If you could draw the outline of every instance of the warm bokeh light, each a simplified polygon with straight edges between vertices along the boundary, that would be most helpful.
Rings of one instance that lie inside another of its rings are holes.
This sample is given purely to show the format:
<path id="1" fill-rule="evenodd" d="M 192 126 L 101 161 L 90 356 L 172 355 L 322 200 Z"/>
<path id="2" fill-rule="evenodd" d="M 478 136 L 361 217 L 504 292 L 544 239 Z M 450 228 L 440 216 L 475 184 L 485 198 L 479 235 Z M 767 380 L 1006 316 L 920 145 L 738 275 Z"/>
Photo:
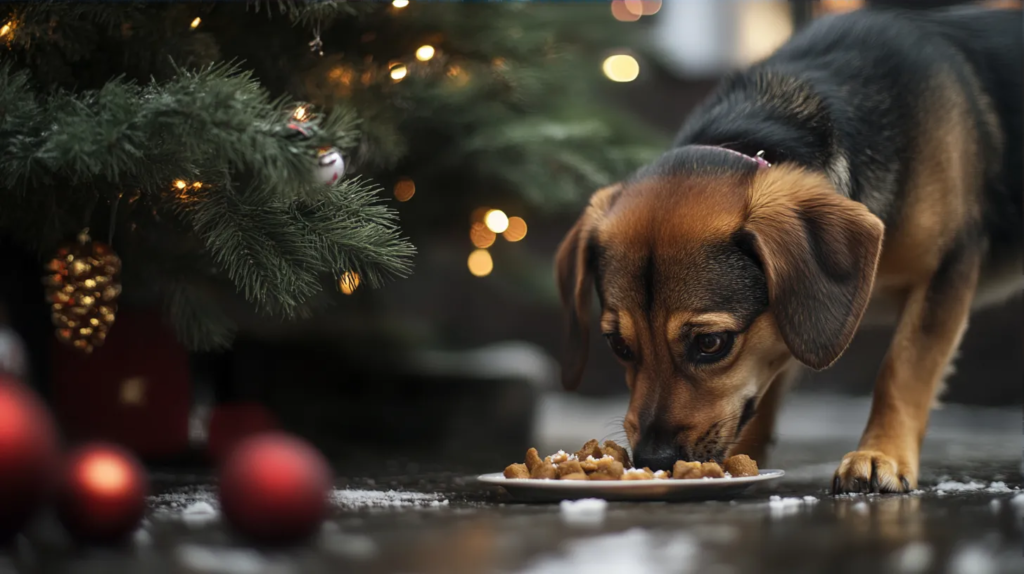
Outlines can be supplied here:
<path id="1" fill-rule="evenodd" d="M 294 111 L 292 115 L 293 119 L 300 121 L 307 119 L 308 110 L 306 106 L 298 106 Z"/>
<path id="2" fill-rule="evenodd" d="M 626 54 L 617 54 L 606 58 L 603 64 L 602 69 L 605 75 L 611 80 L 617 82 L 630 82 L 636 79 L 639 74 L 639 64 L 635 58 Z"/>
<path id="3" fill-rule="evenodd" d="M 496 239 L 496 234 L 479 221 L 471 225 L 470 232 L 470 239 L 474 246 L 481 249 L 485 249 L 493 245 Z"/>
<path id="4" fill-rule="evenodd" d="M 427 61 L 433 58 L 435 54 L 435 50 L 433 46 L 429 45 L 423 45 L 417 49 L 415 54 L 417 59 L 421 61 Z"/>
<path id="5" fill-rule="evenodd" d="M 399 9 L 407 7 L 409 4 L 409 0 L 394 0 L 392 3 L 393 7 Z"/>
<path id="6" fill-rule="evenodd" d="M 493 270 L 493 261 L 489 252 L 485 249 L 477 249 L 470 254 L 467 263 L 469 270 L 474 276 L 481 277 L 489 275 Z"/>
<path id="7" fill-rule="evenodd" d="M 11 22 L 7 22 L 1 27 L 0 28 L 0 37 L 3 37 L 10 33 L 12 26 Z"/>
<path id="8" fill-rule="evenodd" d="M 201 17 L 197 17 L 191 22 L 190 26 L 192 29 L 196 29 L 201 23 Z"/>
<path id="9" fill-rule="evenodd" d="M 645 16 L 650 16 L 658 13 L 662 6 L 662 0 L 641 0 L 642 8 L 642 14 Z"/>
<path id="10" fill-rule="evenodd" d="M 513 242 L 517 242 L 525 238 L 527 231 L 526 221 L 516 215 L 508 219 L 508 226 L 502 235 L 508 241 Z"/>
<path id="11" fill-rule="evenodd" d="M 174 182 L 174 187 L 180 190 L 184 190 L 187 186 L 187 184 L 184 180 L 180 179 L 179 179 Z"/>
<path id="12" fill-rule="evenodd" d="M 750 2 L 737 4 L 738 29 L 737 33 L 738 47 L 738 55 L 743 65 L 748 65 L 767 57 L 789 39 L 794 30 L 793 14 L 789 3 L 777 2 Z"/>
<path id="13" fill-rule="evenodd" d="M 203 186 L 202 182 L 196 181 L 197 182 L 193 182 L 192 187 L 198 189 L 202 187 Z"/>
<path id="14" fill-rule="evenodd" d="M 814 10 L 815 16 L 853 11 L 862 8 L 864 4 L 863 0 L 820 0 L 814 4 Z"/>
<path id="15" fill-rule="evenodd" d="M 80 468 L 82 481 L 91 488 L 90 490 L 102 495 L 121 495 L 129 486 L 132 480 L 132 474 L 131 470 L 122 459 L 113 456 L 106 453 L 92 453 L 82 462 Z"/>
<path id="16" fill-rule="evenodd" d="M 470 219 L 470 223 L 483 222 L 486 215 L 489 210 L 489 207 L 480 207 L 475 209 L 471 212 Z"/>
<path id="17" fill-rule="evenodd" d="M 397 82 L 403 80 L 407 75 L 408 71 L 406 65 L 398 64 L 391 67 L 390 71 L 390 75 L 393 80 Z"/>
<path id="18" fill-rule="evenodd" d="M 629 4 L 637 0 L 613 0 L 611 4 L 611 13 L 616 20 L 623 22 L 631 22 L 639 20 L 641 16 L 639 9 L 635 14 L 630 8 Z"/>
<path id="19" fill-rule="evenodd" d="M 410 179 L 400 179 L 395 185 L 393 193 L 398 202 L 405 202 L 411 199 L 414 195 L 416 190 L 414 182 Z"/>
<path id="20" fill-rule="evenodd" d="M 508 228 L 509 220 L 507 216 L 502 210 L 492 209 L 487 211 L 483 220 L 488 229 L 495 233 L 502 233 Z"/>
<path id="21" fill-rule="evenodd" d="M 358 274 L 350 271 L 344 273 L 339 280 L 339 287 L 343 294 L 350 295 L 354 293 L 359 286 L 360 282 L 360 278 Z"/>

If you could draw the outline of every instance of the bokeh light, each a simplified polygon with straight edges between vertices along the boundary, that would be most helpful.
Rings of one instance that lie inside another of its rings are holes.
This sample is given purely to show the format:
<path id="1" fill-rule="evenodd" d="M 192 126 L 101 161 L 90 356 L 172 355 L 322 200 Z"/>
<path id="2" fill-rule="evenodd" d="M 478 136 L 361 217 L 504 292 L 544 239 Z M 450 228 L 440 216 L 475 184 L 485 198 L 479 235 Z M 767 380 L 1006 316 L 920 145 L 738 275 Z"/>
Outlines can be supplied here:
<path id="1" fill-rule="evenodd" d="M 489 208 L 485 207 L 480 207 L 475 209 L 471 212 L 470 219 L 470 223 L 483 222 L 484 218 L 489 210 Z"/>
<path id="2" fill-rule="evenodd" d="M 12 24 L 11 22 L 7 22 L 1 27 L 0 28 L 0 37 L 3 37 L 10 33 L 12 29 Z"/>
<path id="3" fill-rule="evenodd" d="M 411 199 L 414 195 L 416 190 L 414 182 L 411 179 L 405 178 L 400 180 L 395 184 L 394 191 L 394 195 L 397 201 L 401 202 L 405 202 Z"/>
<path id="4" fill-rule="evenodd" d="M 662 6 L 662 0 L 640 0 L 642 15 L 646 16 L 650 16 L 658 13 Z"/>
<path id="5" fill-rule="evenodd" d="M 399 9 L 407 7 L 409 4 L 409 0 L 394 0 L 392 3 L 393 7 Z"/>
<path id="6" fill-rule="evenodd" d="M 636 79 L 639 74 L 639 64 L 636 59 L 629 55 L 625 54 L 617 54 L 606 58 L 603 64 L 602 69 L 605 75 L 611 80 L 617 82 L 630 82 Z"/>
<path id="7" fill-rule="evenodd" d="M 476 222 L 471 225 L 470 232 L 470 237 L 471 241 L 475 247 L 483 249 L 487 248 L 494 244 L 497 235 L 480 222 Z"/>
<path id="8" fill-rule="evenodd" d="M 187 187 L 187 183 L 183 180 L 181 179 L 177 179 L 173 184 L 173 186 L 179 190 L 183 190 Z"/>
<path id="9" fill-rule="evenodd" d="M 350 295 L 354 293 L 359 286 L 360 280 L 358 273 L 348 271 L 343 274 L 339 280 L 339 287 L 343 294 Z"/>
<path id="10" fill-rule="evenodd" d="M 427 61 L 433 58 L 435 54 L 435 49 L 430 45 L 423 45 L 417 49 L 415 54 L 417 59 L 421 61 Z"/>
<path id="11" fill-rule="evenodd" d="M 476 249 L 469 256 L 467 263 L 470 273 L 477 277 L 483 277 L 489 275 L 493 270 L 493 261 L 489 252 L 485 249 Z"/>
<path id="12" fill-rule="evenodd" d="M 200 17 L 196 17 L 190 24 L 191 29 L 196 29 L 201 23 L 201 19 Z"/>
<path id="13" fill-rule="evenodd" d="M 638 8 L 636 12 L 632 11 L 630 4 L 638 0 L 613 0 L 611 4 L 611 13 L 616 20 L 623 22 L 631 22 L 639 20 L 641 16 L 642 11 Z"/>
<path id="14" fill-rule="evenodd" d="M 306 106 L 298 106 L 294 111 L 292 115 L 293 119 L 298 121 L 302 121 L 306 119 L 308 112 Z"/>
<path id="15" fill-rule="evenodd" d="M 397 82 L 402 80 L 407 76 L 408 70 L 406 66 L 401 64 L 398 64 L 391 67 L 390 71 L 390 75 L 393 80 Z"/>
<path id="16" fill-rule="evenodd" d="M 100 494 L 106 494 L 119 495 L 126 489 L 132 479 L 131 470 L 122 459 L 110 455 L 106 453 L 99 452 L 90 454 L 82 463 L 80 469 L 82 481 L 89 486 L 91 490 Z"/>
<path id="17" fill-rule="evenodd" d="M 488 229 L 495 233 L 502 233 L 508 228 L 509 220 L 507 216 L 502 210 L 492 209 L 487 211 L 484 217 L 484 222 Z"/>
<path id="18" fill-rule="evenodd" d="M 516 215 L 508 219 L 508 227 L 502 234 L 505 239 L 510 242 L 518 242 L 525 238 L 527 231 L 526 221 Z"/>

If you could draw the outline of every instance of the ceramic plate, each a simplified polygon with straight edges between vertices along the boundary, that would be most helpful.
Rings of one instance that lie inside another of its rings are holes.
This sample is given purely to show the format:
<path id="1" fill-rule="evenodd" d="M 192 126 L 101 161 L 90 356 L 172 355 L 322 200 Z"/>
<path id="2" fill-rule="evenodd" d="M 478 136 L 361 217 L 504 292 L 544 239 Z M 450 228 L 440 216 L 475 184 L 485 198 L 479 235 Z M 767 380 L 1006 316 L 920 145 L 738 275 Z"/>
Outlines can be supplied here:
<path id="1" fill-rule="evenodd" d="M 478 477 L 479 482 L 500 486 L 517 500 L 532 502 L 544 502 L 590 498 L 599 498 L 607 500 L 636 501 L 642 500 L 657 501 L 716 499 L 728 498 L 736 495 L 756 484 L 768 482 L 784 477 L 784 471 L 764 469 L 757 476 L 714 479 L 672 479 L 625 481 L 578 481 L 515 479 L 505 478 L 502 473 L 483 474 Z"/>

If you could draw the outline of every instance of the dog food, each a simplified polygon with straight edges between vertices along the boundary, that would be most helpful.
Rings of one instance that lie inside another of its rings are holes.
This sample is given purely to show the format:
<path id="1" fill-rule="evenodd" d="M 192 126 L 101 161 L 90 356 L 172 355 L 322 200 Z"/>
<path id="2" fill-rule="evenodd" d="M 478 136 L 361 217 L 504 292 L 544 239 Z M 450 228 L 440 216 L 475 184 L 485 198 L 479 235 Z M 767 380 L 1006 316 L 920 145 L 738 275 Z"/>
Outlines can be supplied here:
<path id="1" fill-rule="evenodd" d="M 722 467 L 716 462 L 702 462 L 677 461 L 671 472 L 663 471 L 652 472 L 649 468 L 633 468 L 628 451 L 613 441 L 606 441 L 602 444 L 595 440 L 590 440 L 579 450 L 572 454 L 561 450 L 542 459 L 535 448 L 528 449 L 524 462 L 511 464 L 504 470 L 504 477 L 513 479 L 620 481 L 618 480 L 705 479 L 756 476 L 759 472 L 756 462 L 745 455 L 736 455 L 725 460 Z"/>

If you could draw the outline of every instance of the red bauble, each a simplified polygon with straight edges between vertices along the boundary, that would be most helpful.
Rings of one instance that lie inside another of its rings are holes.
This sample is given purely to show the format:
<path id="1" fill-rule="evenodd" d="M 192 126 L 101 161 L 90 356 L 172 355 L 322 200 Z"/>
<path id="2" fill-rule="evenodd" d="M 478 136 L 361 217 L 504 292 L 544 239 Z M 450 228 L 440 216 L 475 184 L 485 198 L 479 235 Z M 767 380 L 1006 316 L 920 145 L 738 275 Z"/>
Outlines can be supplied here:
<path id="1" fill-rule="evenodd" d="M 227 522 L 241 534 L 255 541 L 267 544 L 287 544 L 306 538 L 318 529 L 327 512 L 328 497 L 332 482 L 331 471 L 324 458 L 317 450 L 300 439 L 286 434 L 274 432 L 255 436 L 241 443 L 226 459 L 220 471 L 220 499 L 223 515 Z"/>
<path id="2" fill-rule="evenodd" d="M 212 459 L 219 463 L 234 451 L 236 447 L 250 437 L 277 430 L 277 421 L 271 412 L 264 406 L 254 403 L 240 403 L 217 406 L 212 413 L 209 424 L 208 453 Z"/>
<path id="3" fill-rule="evenodd" d="M 63 470 L 62 481 L 57 510 L 58 516 L 71 535 L 80 541 L 94 543 L 109 543 L 119 541 L 135 530 L 143 517 L 145 509 L 145 499 L 148 492 L 148 480 L 145 470 L 132 454 L 118 446 L 101 443 L 94 443 L 79 448 L 68 457 Z"/>
<path id="4" fill-rule="evenodd" d="M 5 375 L 0 375 L 0 544 L 6 542 L 22 528 L 50 493 L 54 475 L 59 458 L 57 434 L 50 414 L 36 395 L 20 382 Z"/>

